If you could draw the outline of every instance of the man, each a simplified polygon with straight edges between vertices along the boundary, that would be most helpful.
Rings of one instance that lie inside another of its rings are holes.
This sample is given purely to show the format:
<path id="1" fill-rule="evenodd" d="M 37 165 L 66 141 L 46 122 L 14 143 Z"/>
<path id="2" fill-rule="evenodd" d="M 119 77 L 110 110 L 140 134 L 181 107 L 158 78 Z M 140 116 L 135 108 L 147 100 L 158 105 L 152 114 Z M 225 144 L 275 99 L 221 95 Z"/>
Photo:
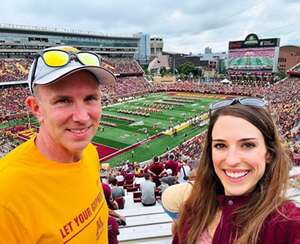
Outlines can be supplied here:
<path id="1" fill-rule="evenodd" d="M 145 206 L 152 206 L 156 204 L 156 200 L 155 193 L 156 187 L 155 183 L 151 181 L 149 173 L 145 173 L 144 177 L 145 179 L 146 180 L 140 183 L 141 195 L 141 201 L 144 207 Z"/>
<path id="2" fill-rule="evenodd" d="M 36 136 L 21 145 L 4 157 L 0 162 L 0 229 L 1 243 L 69 243 L 108 243 L 107 235 L 108 210 L 100 181 L 100 171 L 98 154 L 94 146 L 90 143 L 97 130 L 101 114 L 101 94 L 99 88 L 99 83 L 115 82 L 114 75 L 107 70 L 100 67 L 100 59 L 95 53 L 80 52 L 76 49 L 71 47 L 57 47 L 43 50 L 35 59 L 30 71 L 28 80 L 32 94 L 26 100 L 26 104 L 39 123 L 39 130 Z"/>
<path id="3" fill-rule="evenodd" d="M 160 179 L 163 184 L 163 182 L 165 183 L 169 186 L 176 184 L 177 180 L 177 176 L 173 176 L 172 173 L 173 173 L 171 169 L 168 169 L 166 170 L 167 176 L 163 177 Z"/>
<path id="4" fill-rule="evenodd" d="M 172 174 L 173 176 L 177 176 L 178 172 L 179 165 L 177 161 L 175 161 L 175 157 L 174 154 L 171 154 L 170 153 L 169 158 L 165 165 L 165 169 L 170 169 L 172 170 Z"/>
<path id="5" fill-rule="evenodd" d="M 160 184 L 161 184 L 160 179 L 163 175 L 165 173 L 165 169 L 163 164 L 160 162 L 158 157 L 156 156 L 155 156 L 151 165 L 149 166 L 148 171 L 152 177 L 153 181 L 156 185 L 157 188 Z"/>
<path id="6" fill-rule="evenodd" d="M 118 182 L 116 178 L 114 176 L 111 180 L 112 190 L 112 194 L 113 200 L 116 200 L 118 198 L 123 197 L 125 196 L 125 192 L 123 188 L 124 187 L 119 187 L 118 184 Z"/>

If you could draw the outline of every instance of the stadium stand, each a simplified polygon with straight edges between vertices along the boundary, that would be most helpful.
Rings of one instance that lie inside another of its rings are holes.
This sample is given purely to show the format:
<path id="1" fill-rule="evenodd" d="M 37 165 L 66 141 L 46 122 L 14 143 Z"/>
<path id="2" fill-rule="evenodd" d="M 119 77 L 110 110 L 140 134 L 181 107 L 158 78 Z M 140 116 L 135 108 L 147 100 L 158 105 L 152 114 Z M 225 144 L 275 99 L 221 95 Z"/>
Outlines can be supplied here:
<path id="1" fill-rule="evenodd" d="M 7 82 L 12 81 L 18 81 L 27 79 L 28 74 L 30 65 L 31 65 L 32 61 L 31 59 L 27 59 L 24 58 L 20 59 L 0 59 L 0 82 L 3 81 Z"/>
<path id="2" fill-rule="evenodd" d="M 264 96 L 270 103 L 270 107 L 273 112 L 282 135 L 287 142 L 290 149 L 296 156 L 294 158 L 299 158 L 300 137 L 299 133 L 300 109 L 299 96 L 300 98 L 300 79 L 296 77 L 288 78 L 269 86 L 251 85 L 246 83 L 240 84 L 223 84 L 219 82 L 208 83 L 204 83 L 189 81 L 185 81 L 168 84 L 162 83 L 158 83 L 154 84 L 150 83 L 144 78 L 141 67 L 133 59 L 105 58 L 103 65 L 109 68 L 118 75 L 117 83 L 113 85 L 106 85 L 101 87 L 103 92 L 103 104 L 109 104 L 119 102 L 125 99 L 141 96 L 148 93 L 157 92 L 193 92 L 205 94 L 220 94 L 228 96 Z M 19 119 L 26 119 L 28 115 L 24 103 L 24 99 L 29 93 L 28 88 L 24 85 L 13 85 L 9 86 L 0 86 L 0 122 L 6 122 Z M 0 63 L 0 82 L 18 81 L 26 78 L 31 60 L 29 59 L 2 59 Z M 188 157 L 197 157 L 201 154 L 201 149 L 199 145 L 201 141 L 201 136 L 198 136 L 173 150 L 174 153 L 180 153 Z"/>

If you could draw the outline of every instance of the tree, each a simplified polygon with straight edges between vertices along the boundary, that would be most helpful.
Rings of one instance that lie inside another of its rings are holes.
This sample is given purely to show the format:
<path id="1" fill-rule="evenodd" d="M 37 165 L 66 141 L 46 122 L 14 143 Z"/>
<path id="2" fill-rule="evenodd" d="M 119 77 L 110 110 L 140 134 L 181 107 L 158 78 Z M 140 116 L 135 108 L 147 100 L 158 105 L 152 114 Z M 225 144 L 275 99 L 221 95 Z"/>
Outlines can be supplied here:
<path id="1" fill-rule="evenodd" d="M 196 74 L 198 73 L 196 69 L 194 64 L 190 62 L 186 62 L 182 64 L 178 67 L 179 74 L 183 76 L 189 76 L 191 74 Z"/>
<path id="2" fill-rule="evenodd" d="M 165 67 L 161 67 L 163 68 L 160 68 L 160 74 L 163 78 L 167 73 L 167 69 Z"/>

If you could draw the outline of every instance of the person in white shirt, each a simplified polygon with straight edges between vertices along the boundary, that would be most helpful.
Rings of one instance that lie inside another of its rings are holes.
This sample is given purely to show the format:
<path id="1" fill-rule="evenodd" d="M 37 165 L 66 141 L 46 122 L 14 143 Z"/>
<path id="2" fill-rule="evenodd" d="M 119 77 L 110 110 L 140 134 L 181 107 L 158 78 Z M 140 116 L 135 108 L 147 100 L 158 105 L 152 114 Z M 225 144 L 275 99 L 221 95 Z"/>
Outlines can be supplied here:
<path id="1" fill-rule="evenodd" d="M 178 175 L 178 181 L 179 183 L 183 183 L 188 181 L 188 177 L 190 176 L 191 170 L 190 166 L 187 164 L 186 160 L 183 160 L 183 163 L 179 171 L 177 177 Z"/>
<path id="2" fill-rule="evenodd" d="M 151 181 L 151 178 L 149 173 L 145 173 L 144 177 L 145 179 L 145 181 L 141 182 L 140 185 L 141 194 L 142 204 L 145 206 L 152 206 L 156 204 L 156 200 L 155 193 L 156 187 L 155 183 Z"/>

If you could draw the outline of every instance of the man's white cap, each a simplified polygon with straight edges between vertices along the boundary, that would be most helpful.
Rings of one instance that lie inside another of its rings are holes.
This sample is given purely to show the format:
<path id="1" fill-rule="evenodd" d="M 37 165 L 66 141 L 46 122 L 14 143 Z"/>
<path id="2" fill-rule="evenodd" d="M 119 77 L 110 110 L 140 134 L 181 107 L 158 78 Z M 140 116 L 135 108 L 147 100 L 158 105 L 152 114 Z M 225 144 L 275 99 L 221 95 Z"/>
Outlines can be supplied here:
<path id="1" fill-rule="evenodd" d="M 50 67 L 46 65 L 41 57 L 37 57 L 37 62 L 35 72 L 36 73 L 32 74 L 33 70 L 34 62 L 31 66 L 28 77 L 28 81 L 31 92 L 34 85 L 45 85 L 56 82 L 63 78 L 76 72 L 82 70 L 86 70 L 92 73 L 101 84 L 114 83 L 116 79 L 113 73 L 107 69 L 99 66 L 81 64 L 78 60 L 71 60 L 67 65 L 60 67 Z M 56 47 L 48 48 L 42 51 L 53 50 L 57 50 L 70 51 L 76 54 L 79 50 L 73 47 L 67 46 L 60 46 Z M 34 79 L 32 82 L 31 79 L 32 75 L 34 75 Z"/>

